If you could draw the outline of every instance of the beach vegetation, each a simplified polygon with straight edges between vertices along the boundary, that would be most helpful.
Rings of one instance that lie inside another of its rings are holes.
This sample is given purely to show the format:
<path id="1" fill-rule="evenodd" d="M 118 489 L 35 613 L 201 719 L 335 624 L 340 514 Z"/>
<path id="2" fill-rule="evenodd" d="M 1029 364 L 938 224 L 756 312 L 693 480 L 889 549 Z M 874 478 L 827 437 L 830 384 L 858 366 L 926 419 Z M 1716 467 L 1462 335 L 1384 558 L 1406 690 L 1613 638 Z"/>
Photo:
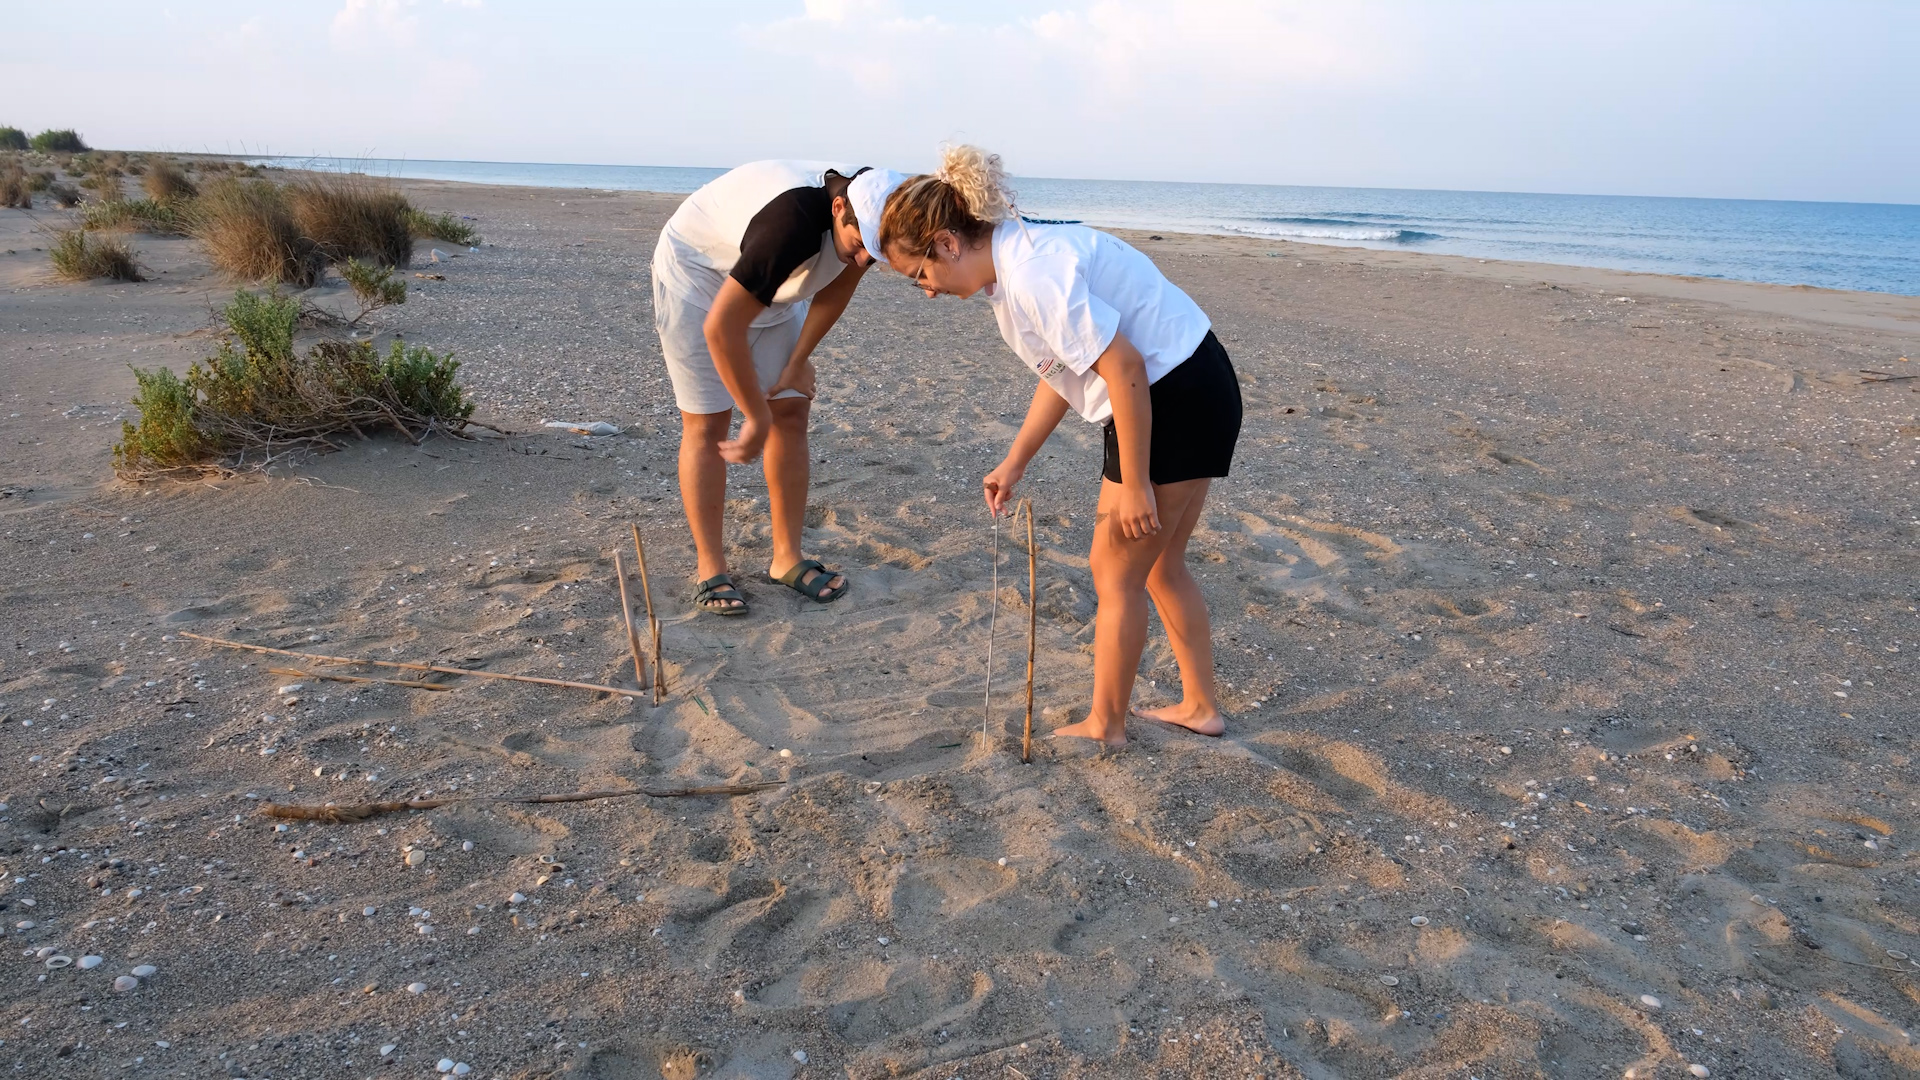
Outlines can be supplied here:
<path id="1" fill-rule="evenodd" d="M 29 185 L 32 191 L 39 192 L 50 190 L 55 181 L 55 173 L 45 170 L 34 170 L 28 174 Z"/>
<path id="2" fill-rule="evenodd" d="M 124 196 L 122 175 L 118 169 L 110 166 L 103 166 L 90 172 L 80 186 L 95 193 L 96 197 L 103 201 L 116 201 Z"/>
<path id="3" fill-rule="evenodd" d="M 32 208 L 32 181 L 27 172 L 16 163 L 10 161 L 0 165 L 0 207 L 27 209 Z"/>
<path id="4" fill-rule="evenodd" d="M 336 449 L 338 438 L 389 429 L 416 443 L 434 430 L 457 435 L 468 423 L 475 405 L 457 381 L 458 363 L 450 356 L 395 340 L 384 354 L 368 341 L 322 340 L 299 353 L 294 340 L 301 305 L 294 298 L 239 291 L 223 312 L 227 330 L 217 352 L 179 376 L 167 369 L 136 370 L 138 423 L 125 423 L 112 455 L 116 474 L 129 479 L 217 474 L 267 467 L 292 452 Z"/>
<path id="5" fill-rule="evenodd" d="M 356 259 L 348 259 L 335 267 L 342 279 L 349 285 L 360 304 L 360 312 L 349 322 L 356 325 L 374 311 L 387 306 L 406 303 L 408 283 L 395 275 L 394 268 Z"/>
<path id="6" fill-rule="evenodd" d="M 50 129 L 41 132 L 30 139 L 30 148 L 45 153 L 84 153 L 89 149 L 80 135 L 72 129 Z"/>
<path id="7" fill-rule="evenodd" d="M 95 202 L 89 204 L 82 210 L 81 219 L 84 226 L 91 229 L 131 229 L 162 235 L 189 235 L 191 231 L 191 204 L 164 202 L 141 198 Z"/>
<path id="8" fill-rule="evenodd" d="M 31 145 L 29 138 L 24 131 L 18 128 L 9 126 L 0 126 L 0 150 L 9 151 L 27 151 Z"/>
<path id="9" fill-rule="evenodd" d="M 304 233 L 295 218 L 288 199 L 281 186 L 265 181 L 223 177 L 206 186 L 195 203 L 191 232 L 202 244 L 215 267 L 234 278 L 245 281 L 281 283 L 306 287 L 315 284 L 323 274 L 328 260 L 314 240 Z"/>
<path id="10" fill-rule="evenodd" d="M 141 180 L 142 186 L 148 197 L 157 203 L 174 203 L 193 198 L 198 195 L 198 188 L 176 164 L 166 159 L 158 159 L 145 169 Z"/>
<path id="11" fill-rule="evenodd" d="M 297 178 L 283 187 L 296 226 L 331 260 L 363 259 L 387 266 L 405 267 L 411 261 L 413 238 L 410 207 L 399 191 L 362 174 L 319 174 Z"/>
<path id="12" fill-rule="evenodd" d="M 53 182 L 47 189 L 48 196 L 54 200 L 57 205 L 63 208 L 71 208 L 79 204 L 81 197 L 78 190 L 70 184 L 63 182 Z"/>
<path id="13" fill-rule="evenodd" d="M 60 230 L 49 252 L 55 271 L 63 278 L 74 281 L 105 279 L 126 282 L 145 281 L 131 248 L 123 240 L 95 236 L 85 228 Z"/>
<path id="14" fill-rule="evenodd" d="M 475 229 L 451 213 L 432 214 L 416 208 L 409 211 L 410 225 L 414 238 L 438 240 L 466 246 L 473 246 L 479 243 L 480 238 Z"/>

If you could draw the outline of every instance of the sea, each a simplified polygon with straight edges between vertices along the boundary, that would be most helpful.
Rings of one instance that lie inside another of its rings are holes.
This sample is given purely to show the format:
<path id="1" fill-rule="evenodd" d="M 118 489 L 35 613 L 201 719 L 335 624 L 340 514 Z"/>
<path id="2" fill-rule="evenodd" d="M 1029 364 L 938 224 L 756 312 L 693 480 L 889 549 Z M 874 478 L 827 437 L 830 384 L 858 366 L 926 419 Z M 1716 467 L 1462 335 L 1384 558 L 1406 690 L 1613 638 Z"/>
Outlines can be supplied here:
<path id="1" fill-rule="evenodd" d="M 1317 244 L 1411 251 L 1920 296 L 1920 205 L 1073 179 L 1022 177 L 1013 180 L 1021 210 L 1030 217 L 1075 220 L 1099 227 L 1250 236 Z M 525 186 L 687 193 L 726 171 L 711 168 L 349 158 L 276 157 L 253 159 L 262 165 L 363 172 L 379 176 Z"/>

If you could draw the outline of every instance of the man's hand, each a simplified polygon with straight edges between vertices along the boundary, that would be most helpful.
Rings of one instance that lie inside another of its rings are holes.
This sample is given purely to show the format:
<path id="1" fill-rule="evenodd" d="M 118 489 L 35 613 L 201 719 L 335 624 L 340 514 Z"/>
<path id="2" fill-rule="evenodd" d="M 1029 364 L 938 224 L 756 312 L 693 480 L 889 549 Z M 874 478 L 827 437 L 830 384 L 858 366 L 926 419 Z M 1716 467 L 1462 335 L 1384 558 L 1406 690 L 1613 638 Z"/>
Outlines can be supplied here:
<path id="1" fill-rule="evenodd" d="M 1016 465 L 1010 460 L 1005 460 L 983 479 L 983 492 L 991 513 L 997 517 L 1012 500 L 1014 490 L 1023 476 L 1024 469 Z"/>
<path id="2" fill-rule="evenodd" d="M 766 395 L 769 400 L 779 397 L 782 393 L 790 390 L 797 392 L 807 399 L 812 401 L 816 392 L 816 371 L 811 359 L 803 356 L 797 364 L 790 362 L 772 387 L 768 389 Z"/>
<path id="3" fill-rule="evenodd" d="M 756 461 L 762 454 L 772 425 L 770 413 L 765 419 L 757 420 L 751 416 L 744 417 L 736 438 L 719 443 L 717 448 L 724 460 L 731 464 L 745 465 Z"/>
<path id="4" fill-rule="evenodd" d="M 1160 532 L 1160 522 L 1157 511 L 1157 501 L 1151 485 L 1122 484 L 1111 511 L 1113 526 L 1128 540 L 1140 540 Z"/>

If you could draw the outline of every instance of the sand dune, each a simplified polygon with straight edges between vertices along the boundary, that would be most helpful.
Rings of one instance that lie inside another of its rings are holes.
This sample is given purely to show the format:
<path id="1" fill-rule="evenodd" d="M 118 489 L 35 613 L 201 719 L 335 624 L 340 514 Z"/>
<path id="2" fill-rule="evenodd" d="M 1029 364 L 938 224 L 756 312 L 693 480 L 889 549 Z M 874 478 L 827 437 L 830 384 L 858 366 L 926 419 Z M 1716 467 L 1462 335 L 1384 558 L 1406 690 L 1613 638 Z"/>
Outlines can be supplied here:
<path id="1" fill-rule="evenodd" d="M 1233 721 L 1220 741 L 1136 722 L 1127 751 L 1019 756 L 1026 559 L 1003 534 L 995 708 L 982 711 L 993 562 L 977 483 L 1008 442 L 1032 388 L 979 305 L 923 301 L 899 278 L 871 279 L 821 353 L 809 548 L 854 578 L 848 597 L 824 608 L 749 578 L 749 619 L 695 617 L 673 468 L 677 427 L 652 331 L 645 262 L 671 197 L 413 184 L 415 204 L 476 215 L 488 246 L 443 260 L 381 327 L 459 355 L 485 418 L 530 436 L 356 445 L 270 479 L 135 488 L 103 479 L 135 364 L 184 363 L 210 349 L 209 309 L 226 291 L 184 242 L 139 238 L 156 282 L 105 287 L 50 284 L 22 215 L 4 211 L 0 514 L 10 646 L 0 656 L 0 798 L 12 977 L 0 982 L 0 1054 L 26 1075 L 424 1076 L 444 1057 L 484 1077 L 1584 1077 L 1912 1075 L 1920 986 L 1914 746 L 1920 383 L 1861 384 L 1858 368 L 1906 369 L 1920 344 L 1920 301 L 1198 237 L 1135 240 L 1209 311 L 1242 376 L 1249 412 L 1238 460 L 1193 541 Z M 633 686 L 610 563 L 632 521 L 646 531 L 673 692 L 665 702 L 469 680 L 445 694 L 275 676 L 280 659 L 209 649 L 177 633 Z M 1077 719 L 1091 678 L 1088 543 L 1099 451 L 1092 427 L 1065 425 L 1029 474 L 1040 550 L 1038 726 Z M 260 805 L 763 779 L 788 783 L 752 798 L 459 806 L 356 824 L 272 823 Z M 728 519 L 743 578 L 769 558 L 763 485 L 736 469 Z M 1156 635 L 1143 666 L 1142 703 L 1178 695 L 1173 657 Z M 537 430 L 546 418 L 611 419 L 629 434 L 598 441 Z M 128 993 L 110 985 L 137 963 L 158 969 Z M 39 949 L 103 964 L 47 968 Z"/>

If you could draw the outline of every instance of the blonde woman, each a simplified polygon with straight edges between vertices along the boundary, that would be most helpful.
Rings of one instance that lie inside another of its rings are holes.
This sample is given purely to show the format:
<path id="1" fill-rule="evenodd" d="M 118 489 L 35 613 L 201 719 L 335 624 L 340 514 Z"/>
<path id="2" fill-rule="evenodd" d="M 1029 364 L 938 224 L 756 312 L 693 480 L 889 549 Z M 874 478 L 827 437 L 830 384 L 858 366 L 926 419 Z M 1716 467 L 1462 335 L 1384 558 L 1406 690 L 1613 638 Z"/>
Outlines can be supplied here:
<path id="1" fill-rule="evenodd" d="M 1115 746 L 1126 742 L 1125 719 L 1131 714 L 1216 736 L 1225 731 L 1225 718 L 1216 697 L 1207 606 L 1185 563 L 1186 545 L 1201 515 L 1211 479 L 1227 476 L 1243 415 L 1237 377 L 1204 312 L 1144 255 L 1112 235 L 1077 225 L 1030 223 L 1019 218 L 998 156 L 964 146 L 947 148 L 939 171 L 908 179 L 887 198 L 878 241 L 891 266 L 912 279 L 929 296 L 986 294 L 1004 341 L 1040 380 L 1026 417 L 1006 457 L 982 482 L 986 501 L 996 516 L 1008 506 L 1029 462 L 1069 410 L 1104 428 L 1105 461 L 1090 559 L 1098 597 L 1093 698 L 1087 719 L 1055 730 L 1054 736 L 1090 738 Z M 1148 597 L 1166 625 L 1181 673 L 1183 698 L 1177 705 L 1130 711 L 1132 689 L 1145 641 Z"/>

